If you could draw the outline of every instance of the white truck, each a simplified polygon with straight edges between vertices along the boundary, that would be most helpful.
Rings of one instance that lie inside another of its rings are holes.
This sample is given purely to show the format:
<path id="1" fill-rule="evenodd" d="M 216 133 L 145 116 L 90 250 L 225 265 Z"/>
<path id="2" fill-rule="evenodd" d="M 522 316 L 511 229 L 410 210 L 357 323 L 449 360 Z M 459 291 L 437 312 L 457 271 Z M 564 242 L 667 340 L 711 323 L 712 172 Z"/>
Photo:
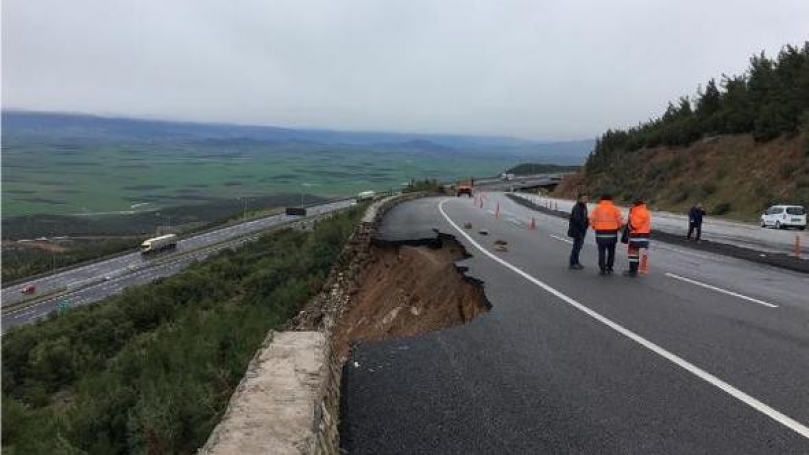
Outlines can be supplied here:
<path id="1" fill-rule="evenodd" d="M 364 191 L 357 194 L 356 200 L 358 203 L 367 200 L 372 200 L 374 199 L 376 195 L 374 191 Z"/>
<path id="2" fill-rule="evenodd" d="M 141 254 L 145 255 L 168 249 L 172 249 L 176 247 L 177 243 L 177 237 L 174 233 L 165 235 L 145 240 L 140 246 Z"/>

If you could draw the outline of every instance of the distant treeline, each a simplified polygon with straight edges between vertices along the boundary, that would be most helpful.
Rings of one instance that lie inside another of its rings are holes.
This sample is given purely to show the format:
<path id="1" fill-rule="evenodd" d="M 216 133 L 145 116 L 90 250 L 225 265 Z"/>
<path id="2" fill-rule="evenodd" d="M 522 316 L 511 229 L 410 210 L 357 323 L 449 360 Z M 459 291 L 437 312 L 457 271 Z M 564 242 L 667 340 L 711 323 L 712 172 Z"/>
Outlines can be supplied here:
<path id="1" fill-rule="evenodd" d="M 776 58 L 769 58 L 763 52 L 750 58 L 750 67 L 745 74 L 734 76 L 723 75 L 721 81 L 711 79 L 693 98 L 682 97 L 675 103 L 670 102 L 663 115 L 626 130 L 609 130 L 596 141 L 595 149 L 585 164 L 587 173 L 607 171 L 621 153 L 662 145 L 675 146 L 684 146 L 708 135 L 751 133 L 757 141 L 767 141 L 784 134 L 791 135 L 801 131 L 809 133 L 809 42 L 805 42 L 802 47 L 787 45 L 781 50 Z"/>
<path id="2" fill-rule="evenodd" d="M 313 232 L 285 230 L 266 236 L 235 251 L 224 252 L 173 277 L 130 289 L 101 303 L 71 310 L 44 322 L 15 329 L 2 336 L 2 451 L 11 454 L 58 454 L 194 453 L 201 447 L 219 419 L 254 353 L 271 329 L 284 323 L 321 289 L 344 244 L 365 207 L 360 205 L 317 224 Z"/>
<path id="3" fill-rule="evenodd" d="M 506 173 L 518 175 L 547 174 L 553 173 L 570 172 L 578 170 L 581 166 L 566 166 L 550 164 L 536 163 L 522 163 L 507 170 Z"/>

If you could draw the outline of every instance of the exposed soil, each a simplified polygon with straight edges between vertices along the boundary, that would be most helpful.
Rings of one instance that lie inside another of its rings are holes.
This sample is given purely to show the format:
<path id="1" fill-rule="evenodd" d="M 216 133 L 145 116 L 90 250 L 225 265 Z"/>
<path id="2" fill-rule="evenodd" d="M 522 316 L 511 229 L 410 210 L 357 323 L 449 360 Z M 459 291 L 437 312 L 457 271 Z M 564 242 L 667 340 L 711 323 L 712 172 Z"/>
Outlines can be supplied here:
<path id="1" fill-rule="evenodd" d="M 757 221 L 763 209 L 776 203 L 809 205 L 809 154 L 806 137 L 802 134 L 790 137 L 784 136 L 768 142 L 756 142 L 750 134 L 706 137 L 686 147 L 669 147 L 663 146 L 617 155 L 609 170 L 585 175 L 586 168 L 564 178 L 551 195 L 558 197 L 573 198 L 578 190 L 588 190 L 592 200 L 604 191 L 611 192 L 620 202 L 628 202 L 635 195 L 646 196 L 652 208 L 683 213 L 696 202 L 702 202 L 709 214 L 747 221 Z"/>
<path id="2" fill-rule="evenodd" d="M 453 263 L 465 257 L 464 249 L 453 237 L 440 235 L 437 239 L 431 239 L 427 245 L 386 244 L 377 242 L 371 246 L 371 258 L 359 273 L 356 288 L 351 291 L 352 296 L 348 307 L 335 326 L 334 349 L 345 359 L 351 343 L 384 339 L 392 337 L 412 336 L 447 327 L 459 325 L 470 321 L 489 307 L 480 283 L 463 275 L 462 271 Z"/>

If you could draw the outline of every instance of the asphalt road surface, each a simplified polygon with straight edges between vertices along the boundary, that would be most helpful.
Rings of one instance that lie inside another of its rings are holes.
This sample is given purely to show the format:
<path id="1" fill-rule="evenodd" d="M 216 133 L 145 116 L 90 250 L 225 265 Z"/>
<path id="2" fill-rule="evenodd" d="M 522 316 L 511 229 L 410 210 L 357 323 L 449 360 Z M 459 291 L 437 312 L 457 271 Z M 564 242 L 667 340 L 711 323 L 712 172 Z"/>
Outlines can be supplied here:
<path id="1" fill-rule="evenodd" d="M 809 453 L 809 280 L 807 275 L 659 243 L 651 246 L 649 275 L 636 278 L 597 275 L 594 236 L 589 232 L 582 255 L 583 271 L 568 271 L 569 246 L 565 221 L 529 210 L 495 193 L 481 210 L 468 198 L 430 198 L 400 204 L 385 216 L 379 236 L 392 241 L 435 236 L 433 228 L 456 236 L 473 256 L 460 262 L 472 277 L 482 280 L 492 309 L 466 325 L 423 335 L 355 346 L 345 368 L 341 416 L 341 444 L 352 453 L 768 453 Z M 618 246 L 617 272 L 626 266 L 625 248 Z M 494 252 L 493 241 L 507 240 L 508 252 Z M 535 217 L 537 229 L 530 229 L 530 218 Z M 497 201 L 500 205 L 499 218 L 495 218 Z M 461 228 L 468 221 L 473 229 Z"/>
<path id="2" fill-rule="evenodd" d="M 706 216 L 703 223 L 702 238 L 718 242 L 761 251 L 790 254 L 794 252 L 795 238 L 799 237 L 803 257 L 809 260 L 809 235 L 806 231 L 792 230 L 778 230 L 770 228 L 763 228 L 755 223 L 735 222 L 714 217 Z M 654 217 L 655 229 L 685 237 L 688 229 L 688 218 L 686 214 L 677 214 L 668 212 L 654 211 Z M 514 193 L 515 196 L 524 198 L 538 205 L 553 208 L 569 213 L 574 203 L 570 200 L 551 198 L 521 193 Z M 591 210 L 595 207 L 596 201 L 587 204 Z M 623 209 L 624 216 L 628 213 L 628 208 Z"/>
<path id="3" fill-rule="evenodd" d="M 29 306 L 5 312 L 2 319 L 2 331 L 37 320 L 56 310 L 60 302 L 67 302 L 71 307 L 91 303 L 121 292 L 127 286 L 147 283 L 157 278 L 173 275 L 194 261 L 203 259 L 216 250 L 209 247 L 301 219 L 299 216 L 276 215 L 208 232 L 184 239 L 179 242 L 175 253 L 166 252 L 144 258 L 140 253 L 131 253 L 65 271 L 30 282 L 36 286 L 38 295 L 46 295 L 49 291 L 54 295 Z M 322 214 L 342 209 L 351 205 L 350 199 L 315 206 L 307 209 L 307 216 Z M 2 304 L 3 308 L 23 300 L 19 285 L 3 289 Z"/>

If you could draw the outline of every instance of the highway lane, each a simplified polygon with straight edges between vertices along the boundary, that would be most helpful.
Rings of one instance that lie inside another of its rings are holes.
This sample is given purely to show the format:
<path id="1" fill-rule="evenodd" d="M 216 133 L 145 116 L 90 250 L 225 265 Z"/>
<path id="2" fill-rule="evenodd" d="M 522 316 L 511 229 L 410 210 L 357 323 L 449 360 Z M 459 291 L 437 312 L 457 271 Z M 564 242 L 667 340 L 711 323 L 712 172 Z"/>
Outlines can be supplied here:
<path id="1" fill-rule="evenodd" d="M 809 235 L 806 231 L 790 230 L 777 230 L 769 228 L 761 228 L 758 224 L 737 222 L 706 216 L 704 220 L 702 237 L 714 241 L 767 252 L 791 254 L 794 250 L 796 235 L 801 238 L 803 258 L 809 260 Z M 661 211 L 655 211 L 656 229 L 685 237 L 688 229 L 688 215 Z M 545 197 L 523 193 L 514 193 L 541 206 L 549 206 L 565 212 L 569 212 L 574 202 L 569 200 Z M 595 205 L 595 201 L 587 205 L 592 209 Z M 628 208 L 624 208 L 624 213 L 628 213 Z M 598 198 L 594 194 L 593 199 Z"/>
<path id="2" fill-rule="evenodd" d="M 582 255 L 585 271 L 566 270 L 569 247 L 564 220 L 533 212 L 493 193 L 483 210 L 467 199 L 428 199 L 405 203 L 388 212 L 380 232 L 388 241 L 431 236 L 433 227 L 458 236 L 473 257 L 461 262 L 470 276 L 482 280 L 493 309 L 469 324 L 421 336 L 356 346 L 345 368 L 341 434 L 344 446 L 353 453 L 576 453 L 809 453 L 809 282 L 806 275 L 663 244 L 652 244 L 650 274 L 637 279 L 597 275 L 594 241 L 591 232 Z M 509 252 L 493 252 L 493 240 L 507 240 Z M 625 251 L 619 248 L 618 270 L 626 266 Z M 537 220 L 537 230 L 528 230 L 531 215 Z M 493 218 L 497 201 L 500 205 L 500 219 Z M 459 228 L 471 221 L 473 230 Z"/>
<path id="3" fill-rule="evenodd" d="M 33 297 L 60 290 L 71 291 L 95 283 L 104 281 L 105 277 L 112 278 L 118 277 L 149 266 L 154 257 L 143 257 L 138 251 L 93 263 L 30 281 L 37 289 L 37 293 Z M 177 247 L 177 252 L 183 252 L 222 242 L 243 235 L 273 227 L 300 218 L 279 214 L 203 233 L 179 240 Z M 2 289 L 2 306 L 14 305 L 27 297 L 20 293 L 21 286 L 10 286 Z M 347 207 L 351 204 L 352 200 L 341 200 L 311 207 L 307 210 L 309 215 L 321 214 Z"/>
<path id="4" fill-rule="evenodd" d="M 102 261 L 74 270 L 65 271 L 55 277 L 49 277 L 46 282 L 51 285 L 55 283 L 67 289 L 29 306 L 7 311 L 2 317 L 2 333 L 13 327 L 27 324 L 44 317 L 56 310 L 60 302 L 67 301 L 71 307 L 84 305 L 98 301 L 121 292 L 125 288 L 132 285 L 145 284 L 159 277 L 171 276 L 188 266 L 191 262 L 202 259 L 223 248 L 231 248 L 255 237 L 250 234 L 256 234 L 267 229 L 296 221 L 302 217 L 278 215 L 202 234 L 182 241 L 178 246 L 178 251 L 186 253 L 181 255 L 165 253 L 143 259 L 139 253 Z M 313 207 L 308 210 L 307 216 L 321 215 L 345 208 L 351 205 L 351 201 L 339 201 Z"/>

